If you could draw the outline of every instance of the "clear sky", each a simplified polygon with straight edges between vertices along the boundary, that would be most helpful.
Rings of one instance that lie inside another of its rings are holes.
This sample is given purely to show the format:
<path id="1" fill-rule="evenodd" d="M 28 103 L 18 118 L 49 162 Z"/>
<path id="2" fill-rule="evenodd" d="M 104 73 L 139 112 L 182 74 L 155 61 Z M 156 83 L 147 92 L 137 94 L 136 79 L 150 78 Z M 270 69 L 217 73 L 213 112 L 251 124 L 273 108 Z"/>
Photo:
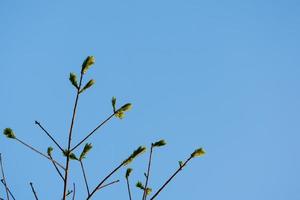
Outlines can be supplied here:
<path id="1" fill-rule="evenodd" d="M 300 126 L 300 56 L 300 2 L 295 0 L 255 0 L 247 1 L 229 0 L 225 1 L 217 0 L 206 1 L 194 0 L 164 0 L 142 1 L 134 0 L 42 1 L 28 0 L 24 1 L 2 0 L 0 4 L 0 75 L 1 102 L 0 107 L 0 128 L 12 127 L 18 137 L 44 152 L 49 145 L 55 147 L 34 123 L 37 119 L 66 147 L 67 137 L 75 95 L 75 91 L 68 80 L 69 72 L 79 73 L 82 62 L 88 54 L 96 57 L 96 64 L 89 70 L 86 80 L 93 77 L 97 83 L 80 98 L 73 143 L 77 142 L 111 113 L 111 97 L 116 96 L 120 105 L 131 101 L 133 108 L 123 120 L 114 119 L 108 123 L 89 140 L 95 145 L 85 161 L 88 179 L 92 189 L 113 168 L 123 160 L 139 145 L 147 145 L 163 137 L 168 143 L 167 147 L 154 151 L 152 176 L 149 184 L 155 191 L 178 166 L 177 161 L 186 159 L 195 148 L 204 147 L 207 152 L 206 156 L 192 161 L 175 179 L 157 199 L 162 200 L 180 199 L 197 200 L 300 200 L 300 160 L 299 156 Z M 8 140 L 2 135 L 0 139 L 0 151 L 3 156 L 8 185 L 18 199 L 34 199 L 28 182 L 33 181 L 40 199 L 60 199 L 62 192 L 62 184 L 53 167 L 48 161 L 15 142 Z M 96 194 L 94 199 L 128 199 L 124 176 L 125 167 L 109 180 L 120 179 L 120 182 Z M 144 181 L 143 174 L 146 170 L 148 154 L 144 154 L 131 165 L 134 170 L 131 179 L 134 199 L 141 199 L 142 192 L 133 186 L 139 180 Z M 77 183 L 77 199 L 84 199 L 86 192 L 78 163 L 71 162 L 71 179 Z M 59 149 L 55 148 L 53 157 L 64 163 Z M 5 198 L 4 188 L 0 187 L 0 197 Z"/>

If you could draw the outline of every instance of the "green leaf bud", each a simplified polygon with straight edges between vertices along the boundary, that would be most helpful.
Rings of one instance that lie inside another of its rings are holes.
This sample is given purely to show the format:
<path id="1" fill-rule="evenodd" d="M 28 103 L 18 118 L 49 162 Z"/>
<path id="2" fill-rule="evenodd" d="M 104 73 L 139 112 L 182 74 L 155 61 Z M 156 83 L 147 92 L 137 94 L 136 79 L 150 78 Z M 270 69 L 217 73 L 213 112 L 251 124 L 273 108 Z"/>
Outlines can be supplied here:
<path id="1" fill-rule="evenodd" d="M 96 81 L 92 79 L 89 81 L 88 82 L 80 91 L 80 93 L 84 92 L 84 91 L 92 86 L 95 82 Z"/>
<path id="2" fill-rule="evenodd" d="M 118 110 L 125 112 L 131 109 L 132 108 L 132 104 L 130 103 L 128 103 L 124 105 Z"/>
<path id="3" fill-rule="evenodd" d="M 152 191 L 152 189 L 150 188 L 146 188 L 146 195 L 150 195 L 150 194 Z"/>
<path id="4" fill-rule="evenodd" d="M 144 186 L 139 180 L 136 184 L 136 187 L 142 190 L 144 190 Z"/>
<path id="5" fill-rule="evenodd" d="M 116 110 L 116 97 L 112 97 L 111 103 L 112 102 L 113 111 L 115 114 Z"/>
<path id="6" fill-rule="evenodd" d="M 166 145 L 166 142 L 164 140 L 160 140 L 151 145 L 154 147 L 160 147 Z"/>
<path id="7" fill-rule="evenodd" d="M 70 73 L 70 75 L 69 79 L 71 83 L 74 87 L 78 89 L 79 86 L 78 86 L 76 74 L 74 73 Z"/>
<path id="8" fill-rule="evenodd" d="M 127 180 L 130 175 L 132 171 L 132 168 L 128 168 L 126 171 L 125 177 L 126 177 Z"/>
<path id="9" fill-rule="evenodd" d="M 15 139 L 16 137 L 12 129 L 10 128 L 5 128 L 3 132 L 3 133 L 6 137 L 11 139 Z"/>
<path id="10" fill-rule="evenodd" d="M 52 147 L 48 147 L 47 152 L 48 155 L 50 156 L 53 150 L 53 148 Z"/>
<path id="11" fill-rule="evenodd" d="M 124 166 L 129 164 L 130 163 L 138 156 L 146 151 L 146 147 L 140 146 L 141 147 L 137 147 L 139 148 L 135 150 L 127 159 L 123 161 L 123 164 Z"/>
<path id="12" fill-rule="evenodd" d="M 85 74 L 90 67 L 95 63 L 95 58 L 92 56 L 88 56 L 85 60 L 82 65 L 82 68 L 81 73 L 84 74 Z"/>
<path id="13" fill-rule="evenodd" d="M 91 143 L 87 143 L 84 147 L 84 148 L 79 158 L 79 160 L 81 160 L 85 158 L 86 158 L 87 153 L 92 149 L 92 147 Z"/>
<path id="14" fill-rule="evenodd" d="M 200 149 L 196 149 L 191 155 L 191 157 L 194 157 L 192 158 L 197 157 L 198 157 L 202 156 L 206 153 L 203 148 L 198 148 Z"/>

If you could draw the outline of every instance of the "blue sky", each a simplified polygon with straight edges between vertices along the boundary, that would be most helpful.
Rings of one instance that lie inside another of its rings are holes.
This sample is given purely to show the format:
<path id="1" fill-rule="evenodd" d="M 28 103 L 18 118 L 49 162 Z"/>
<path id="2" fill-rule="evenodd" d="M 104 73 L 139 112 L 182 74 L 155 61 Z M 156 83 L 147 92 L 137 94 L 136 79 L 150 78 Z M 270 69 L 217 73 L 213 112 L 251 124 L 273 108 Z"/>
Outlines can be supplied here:
<path id="1" fill-rule="evenodd" d="M 299 57 L 300 43 L 300 2 L 291 0 L 257 1 L 217 1 L 175 0 L 155 1 L 98 1 L 94 0 L 84 1 L 0 1 L 0 56 L 1 60 L 0 73 L 1 105 L 0 128 L 12 127 L 18 137 L 45 152 L 48 146 L 54 146 L 35 124 L 35 120 L 40 121 L 63 145 L 67 145 L 67 136 L 75 92 L 68 80 L 69 72 L 79 73 L 82 61 L 89 55 L 96 56 L 96 63 L 89 71 L 85 80 L 96 79 L 96 85 L 80 97 L 78 112 L 74 133 L 74 143 L 78 141 L 111 113 L 110 97 L 116 96 L 120 105 L 131 101 L 133 108 L 123 120 L 113 119 L 90 139 L 94 147 L 85 162 L 90 187 L 94 187 L 109 171 L 123 160 L 139 145 L 145 145 L 162 138 L 169 142 L 167 146 L 154 152 L 152 177 L 149 184 L 155 191 L 177 167 L 177 161 L 185 159 L 196 147 L 204 147 L 207 152 L 205 157 L 193 160 L 156 199 L 257 200 L 300 200 L 299 118 L 300 114 L 299 88 L 300 82 L 300 61 Z M 0 140 L 0 151 L 3 157 L 8 184 L 18 199 L 34 199 L 29 186 L 30 181 L 34 183 L 40 199 L 60 199 L 62 192 L 62 182 L 49 162 L 13 141 L 8 141 L 3 135 Z M 124 177 L 125 168 L 109 180 L 120 179 L 120 183 L 105 189 L 95 195 L 94 199 L 128 199 Z M 77 183 L 77 199 L 84 199 L 86 193 L 79 165 L 72 161 L 71 179 Z M 143 178 L 143 173 L 146 169 L 148 154 L 144 154 L 131 165 L 134 170 L 131 181 L 132 185 Z M 65 163 L 58 149 L 54 149 L 54 158 Z M 134 199 L 141 199 L 142 192 L 133 187 Z M 0 197 L 4 197 L 5 191 L 0 186 Z"/>

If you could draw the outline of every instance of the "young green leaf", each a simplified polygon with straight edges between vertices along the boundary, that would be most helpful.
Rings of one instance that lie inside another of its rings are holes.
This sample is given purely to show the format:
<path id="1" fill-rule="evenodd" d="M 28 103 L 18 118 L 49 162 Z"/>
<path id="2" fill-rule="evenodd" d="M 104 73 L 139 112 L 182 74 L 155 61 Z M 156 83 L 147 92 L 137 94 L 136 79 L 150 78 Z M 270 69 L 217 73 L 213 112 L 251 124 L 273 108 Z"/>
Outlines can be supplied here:
<path id="1" fill-rule="evenodd" d="M 198 148 L 200 149 L 196 149 L 191 155 L 191 157 L 194 157 L 192 158 L 197 157 L 198 157 L 202 156 L 206 153 L 203 148 Z"/>
<path id="2" fill-rule="evenodd" d="M 63 154 L 64 156 L 68 157 L 73 160 L 78 160 L 78 159 L 75 154 L 70 152 L 71 151 L 65 150 L 64 149 Z"/>
<path id="3" fill-rule="evenodd" d="M 132 105 L 133 104 L 128 103 L 124 105 L 116 111 L 115 116 L 120 119 L 124 118 L 125 114 L 125 112 L 131 109 Z"/>
<path id="4" fill-rule="evenodd" d="M 116 111 L 115 116 L 120 119 L 123 119 L 125 115 L 125 113 L 121 111 Z"/>
<path id="5" fill-rule="evenodd" d="M 183 161 L 178 161 L 180 167 L 184 166 L 183 165 Z"/>
<path id="6" fill-rule="evenodd" d="M 132 105 L 131 103 L 128 103 L 124 105 L 118 110 L 125 112 L 131 109 Z"/>
<path id="7" fill-rule="evenodd" d="M 166 145 L 166 142 L 164 140 L 160 140 L 156 142 L 151 146 L 156 147 L 160 147 Z"/>
<path id="8" fill-rule="evenodd" d="M 70 153 L 69 155 L 70 159 L 74 160 L 78 160 L 78 159 L 74 153 Z"/>
<path id="9" fill-rule="evenodd" d="M 123 165 L 125 166 L 132 162 L 135 158 L 146 151 L 146 147 L 140 146 L 141 147 L 137 147 L 139 148 L 135 150 L 127 159 L 123 161 Z"/>
<path id="10" fill-rule="evenodd" d="M 150 194 L 152 191 L 152 189 L 148 187 L 146 189 L 146 195 L 150 195 Z"/>
<path id="11" fill-rule="evenodd" d="M 53 150 L 53 148 L 52 147 L 48 147 L 47 152 L 48 155 L 50 156 Z"/>
<path id="12" fill-rule="evenodd" d="M 142 190 L 144 190 L 144 186 L 139 180 L 136 184 L 136 188 L 137 187 Z"/>
<path id="13" fill-rule="evenodd" d="M 73 86 L 78 89 L 79 86 L 78 85 L 77 78 L 75 73 L 70 73 L 70 75 L 69 79 Z"/>
<path id="14" fill-rule="evenodd" d="M 80 91 L 80 93 L 84 92 L 84 91 L 92 86 L 95 82 L 96 81 L 92 79 L 89 81 L 88 82 Z"/>
<path id="15" fill-rule="evenodd" d="M 115 114 L 116 110 L 116 97 L 112 97 L 111 103 L 112 102 L 113 111 Z"/>
<path id="16" fill-rule="evenodd" d="M 6 137 L 11 139 L 15 139 L 16 137 L 12 129 L 10 128 L 5 128 L 3 132 L 3 133 Z"/>
<path id="17" fill-rule="evenodd" d="M 87 143 L 84 147 L 84 148 L 79 158 L 80 161 L 85 158 L 86 158 L 87 153 L 92 149 L 92 144 L 91 143 Z"/>
<path id="18" fill-rule="evenodd" d="M 85 60 L 82 65 L 82 68 L 81 73 L 84 74 L 85 74 L 90 67 L 95 63 L 95 58 L 92 56 L 88 56 Z"/>
<path id="19" fill-rule="evenodd" d="M 127 180 L 130 175 L 132 171 L 132 168 L 128 168 L 126 171 L 125 177 L 126 177 Z"/>

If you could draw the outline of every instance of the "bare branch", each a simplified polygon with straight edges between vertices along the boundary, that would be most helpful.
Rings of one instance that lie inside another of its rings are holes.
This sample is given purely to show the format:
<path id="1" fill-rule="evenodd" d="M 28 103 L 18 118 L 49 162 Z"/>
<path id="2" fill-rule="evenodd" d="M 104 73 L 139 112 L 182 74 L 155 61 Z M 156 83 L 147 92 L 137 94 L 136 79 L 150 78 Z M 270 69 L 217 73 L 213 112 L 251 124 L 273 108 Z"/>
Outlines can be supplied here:
<path id="1" fill-rule="evenodd" d="M 52 162 L 55 168 L 59 175 L 62 179 L 64 182 L 64 178 L 57 166 L 55 162 L 53 161 Z M 50 153 L 49 157 L 53 160 L 53 159 Z"/>
<path id="2" fill-rule="evenodd" d="M 110 173 L 99 183 L 91 193 L 92 194 L 88 195 L 87 200 L 89 200 L 94 194 L 97 190 L 99 190 L 103 183 L 118 170 L 124 165 L 124 162 L 123 162 L 118 166 Z"/>
<path id="3" fill-rule="evenodd" d="M 72 200 L 75 200 L 75 183 L 73 183 L 73 195 Z"/>
<path id="4" fill-rule="evenodd" d="M 130 187 L 129 178 L 130 177 L 126 177 L 127 186 L 129 197 L 130 200 L 132 200 Z"/>
<path id="5" fill-rule="evenodd" d="M 113 181 L 107 184 L 105 184 L 102 186 L 97 189 L 99 190 L 106 187 L 119 182 L 119 180 L 114 180 L 116 181 Z"/>
<path id="6" fill-rule="evenodd" d="M 29 145 L 23 141 L 17 138 L 15 138 L 16 140 L 25 146 L 37 153 L 51 161 L 54 162 L 60 167 L 64 170 L 66 169 L 59 163 L 48 156 L 39 151 L 30 145 Z"/>
<path id="7" fill-rule="evenodd" d="M 2 160 L 2 155 L 0 152 L 0 158 L 1 170 L 3 183 L 5 187 L 7 198 L 7 200 L 9 200 L 9 196 L 8 187 L 6 181 L 4 170 Z"/>
<path id="8" fill-rule="evenodd" d="M 81 167 L 84 178 L 85 183 L 88 195 L 90 195 L 89 187 L 88 184 L 85 171 L 82 160 L 79 160 Z"/>
<path id="9" fill-rule="evenodd" d="M 30 185 L 33 193 L 36 200 L 38 200 L 38 198 L 35 190 L 32 182 L 30 182 Z"/>
<path id="10" fill-rule="evenodd" d="M 150 200 L 153 200 L 165 187 L 166 186 L 167 186 L 170 181 L 178 174 L 178 172 L 182 170 L 185 166 L 193 157 L 191 155 L 186 161 L 179 166 L 179 167 L 173 174 L 161 187 L 151 198 Z"/>
<path id="11" fill-rule="evenodd" d="M 152 158 L 153 148 L 153 144 L 151 144 L 150 154 L 149 158 L 147 171 L 145 184 L 144 188 L 144 192 L 143 195 L 142 200 L 146 200 L 147 196 L 147 188 L 149 179 L 151 164 Z"/>
<path id="12" fill-rule="evenodd" d="M 40 123 L 41 122 L 35 121 L 35 125 L 36 123 L 45 133 L 57 146 L 63 153 L 63 149 L 58 143 L 51 135 Z"/>
<path id="13" fill-rule="evenodd" d="M 68 142 L 68 147 L 67 149 L 69 153 L 71 148 L 72 135 L 73 129 L 76 113 L 79 97 L 82 81 L 83 77 L 83 73 L 81 73 L 80 78 L 79 87 L 78 85 L 76 97 L 73 110 L 72 118 L 70 127 L 69 131 Z M 66 200 L 67 188 L 68 181 L 69 165 L 70 158 L 71 157 L 67 156 L 66 161 L 66 167 L 64 179 L 64 185 L 63 200 Z"/>
<path id="14" fill-rule="evenodd" d="M 11 197 L 15 200 L 15 198 L 11 191 L 10 190 L 8 186 L 7 188 L 9 193 Z M 4 180 L 2 178 L 1 181 L 4 186 L 5 186 Z"/>
<path id="15" fill-rule="evenodd" d="M 78 147 L 86 140 L 92 135 L 102 126 L 112 118 L 115 114 L 114 112 L 113 114 L 112 114 L 106 119 L 101 123 L 92 131 L 83 139 L 71 149 L 71 153 L 73 151 Z"/>

